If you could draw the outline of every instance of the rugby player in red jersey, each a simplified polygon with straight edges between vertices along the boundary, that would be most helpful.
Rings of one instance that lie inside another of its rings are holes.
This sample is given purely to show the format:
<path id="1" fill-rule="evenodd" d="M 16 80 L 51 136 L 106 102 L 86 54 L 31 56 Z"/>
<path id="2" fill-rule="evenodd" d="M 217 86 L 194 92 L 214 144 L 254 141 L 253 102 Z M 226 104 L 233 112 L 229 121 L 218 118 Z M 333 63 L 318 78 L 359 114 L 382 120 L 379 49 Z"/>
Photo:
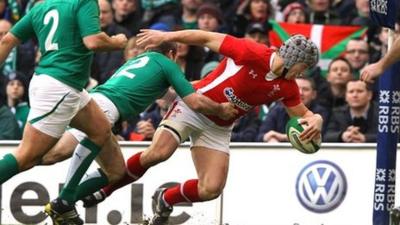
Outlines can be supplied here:
<path id="1" fill-rule="evenodd" d="M 321 116 L 312 112 L 301 102 L 298 88 L 294 79 L 307 69 L 317 64 L 319 57 L 319 51 L 315 44 L 301 35 L 292 36 L 277 51 L 266 46 L 246 39 L 241 39 L 225 34 L 195 30 L 187 30 L 172 32 L 163 32 L 152 30 L 142 30 L 136 43 L 147 48 L 155 46 L 167 41 L 174 41 L 192 45 L 204 46 L 225 56 L 216 69 L 205 78 L 194 85 L 197 91 L 217 102 L 231 102 L 239 112 L 235 118 L 225 121 L 213 116 L 208 116 L 192 111 L 179 98 L 172 106 L 157 130 L 149 148 L 127 159 L 127 171 L 125 177 L 115 185 L 108 186 L 84 199 L 85 206 L 90 206 L 102 201 L 115 190 L 140 178 L 151 167 L 168 159 L 182 142 L 190 136 L 192 157 L 198 176 L 173 187 L 157 189 L 152 199 L 156 205 L 156 213 L 149 223 L 155 225 L 166 224 L 174 205 L 181 202 L 200 202 L 215 199 L 221 194 L 226 182 L 228 172 L 230 136 L 234 121 L 258 105 L 270 103 L 274 101 L 282 101 L 290 116 L 302 116 L 301 123 L 307 124 L 307 128 L 300 135 L 301 140 L 309 140 L 320 137 L 323 120 Z"/>

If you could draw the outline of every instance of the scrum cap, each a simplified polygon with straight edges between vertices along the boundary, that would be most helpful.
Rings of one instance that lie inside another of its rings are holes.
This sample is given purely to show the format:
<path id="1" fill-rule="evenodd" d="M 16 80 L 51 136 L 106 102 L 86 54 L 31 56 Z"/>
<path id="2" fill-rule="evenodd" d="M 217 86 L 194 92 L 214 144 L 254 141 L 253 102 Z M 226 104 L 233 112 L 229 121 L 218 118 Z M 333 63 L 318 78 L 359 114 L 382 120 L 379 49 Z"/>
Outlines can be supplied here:
<path id="1" fill-rule="evenodd" d="M 284 60 L 284 67 L 289 70 L 294 64 L 299 63 L 304 63 L 310 67 L 311 67 L 317 64 L 319 59 L 319 51 L 317 47 L 313 42 L 302 35 L 297 34 L 291 37 L 287 40 L 284 43 L 279 49 L 279 54 Z"/>

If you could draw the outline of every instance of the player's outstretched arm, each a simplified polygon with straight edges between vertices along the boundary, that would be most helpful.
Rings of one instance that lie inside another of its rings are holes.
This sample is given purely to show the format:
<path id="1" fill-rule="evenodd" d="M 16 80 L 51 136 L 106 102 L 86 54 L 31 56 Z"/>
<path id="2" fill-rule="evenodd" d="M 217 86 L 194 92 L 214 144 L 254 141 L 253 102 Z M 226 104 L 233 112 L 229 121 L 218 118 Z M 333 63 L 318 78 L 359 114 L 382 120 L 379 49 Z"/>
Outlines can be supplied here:
<path id="1" fill-rule="evenodd" d="M 12 49 L 20 43 L 19 39 L 9 32 L 0 40 L 0 65 L 2 65 L 6 59 Z"/>
<path id="2" fill-rule="evenodd" d="M 287 111 L 290 116 L 297 116 L 303 118 L 299 120 L 299 124 L 303 124 L 307 125 L 303 132 L 299 136 L 301 140 L 310 140 L 317 139 L 321 137 L 321 132 L 323 123 L 323 119 L 321 115 L 319 114 L 314 113 L 307 108 L 303 103 L 299 103 L 301 104 L 291 107 L 286 108 Z"/>
<path id="3" fill-rule="evenodd" d="M 208 47 L 210 49 L 215 52 L 219 52 L 219 49 L 226 35 L 221 33 L 214 32 L 210 32 L 199 30 L 185 30 L 170 32 L 164 32 L 156 30 L 142 29 L 140 33 L 137 35 L 138 37 L 137 43 L 138 45 L 147 49 L 157 46 L 163 42 L 177 42 L 184 43 L 190 45 L 196 45 Z"/>
<path id="4" fill-rule="evenodd" d="M 238 112 L 234 107 L 234 105 L 228 102 L 220 104 L 203 95 L 197 93 L 193 93 L 183 98 L 183 100 L 192 110 L 208 115 L 214 115 L 224 120 L 228 120 L 234 118 L 238 113 Z"/>
<path id="5" fill-rule="evenodd" d="M 386 55 L 377 62 L 366 66 L 361 72 L 361 74 L 360 79 L 367 82 L 371 82 L 384 72 L 388 67 L 395 63 L 395 62 L 400 60 L 400 37 L 398 37 L 394 42 L 391 49 L 390 49 Z"/>
<path id="6" fill-rule="evenodd" d="M 110 51 L 115 50 L 124 49 L 127 43 L 127 37 L 123 34 L 119 34 L 109 37 L 106 33 L 102 32 L 97 34 L 87 36 L 83 38 L 84 45 L 89 49 L 95 51 Z"/>

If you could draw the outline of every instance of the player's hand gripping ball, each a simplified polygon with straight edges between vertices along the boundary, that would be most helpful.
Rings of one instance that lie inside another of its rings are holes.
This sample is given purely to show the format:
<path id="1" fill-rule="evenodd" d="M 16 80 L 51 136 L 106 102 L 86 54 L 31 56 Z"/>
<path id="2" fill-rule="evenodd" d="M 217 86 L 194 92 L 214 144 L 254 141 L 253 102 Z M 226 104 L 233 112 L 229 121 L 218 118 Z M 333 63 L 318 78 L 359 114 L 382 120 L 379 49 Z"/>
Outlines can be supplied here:
<path id="1" fill-rule="evenodd" d="M 288 139 L 294 148 L 302 152 L 307 154 L 311 154 L 316 152 L 320 149 L 321 143 L 321 138 L 316 139 L 306 142 L 299 139 L 300 134 L 304 129 L 306 125 L 302 125 L 297 121 L 301 118 L 297 117 L 293 117 L 287 122 L 286 127 L 286 132 Z"/>

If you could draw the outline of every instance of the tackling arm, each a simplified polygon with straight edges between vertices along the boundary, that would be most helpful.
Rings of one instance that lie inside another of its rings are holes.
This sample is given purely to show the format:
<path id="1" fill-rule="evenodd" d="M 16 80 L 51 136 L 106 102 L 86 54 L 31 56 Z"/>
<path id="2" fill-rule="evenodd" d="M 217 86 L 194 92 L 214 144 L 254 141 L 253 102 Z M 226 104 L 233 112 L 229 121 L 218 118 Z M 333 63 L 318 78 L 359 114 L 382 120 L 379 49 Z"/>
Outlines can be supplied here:
<path id="1" fill-rule="evenodd" d="M 158 45 L 163 42 L 179 42 L 184 43 L 190 45 L 195 45 L 208 47 L 210 49 L 215 52 L 219 52 L 219 49 L 226 35 L 227 34 L 223 34 L 214 32 L 210 32 L 199 30 L 184 30 L 172 32 L 164 32 L 153 30 L 143 29 L 140 34 L 138 34 L 139 39 L 137 41 L 138 46 L 146 46 L 146 48 L 150 48 Z"/>
<path id="2" fill-rule="evenodd" d="M 127 41 L 127 37 L 123 34 L 119 34 L 109 37 L 106 33 L 102 32 L 97 34 L 87 36 L 83 38 L 84 45 L 89 49 L 95 51 L 108 51 L 121 49 L 125 48 Z"/>
<path id="3" fill-rule="evenodd" d="M 193 93 L 191 94 L 186 96 L 182 99 L 192 110 L 208 115 L 215 115 L 221 118 L 221 119 L 228 120 L 234 117 L 238 112 L 234 107 L 234 105 L 228 102 L 220 104 L 203 95 L 197 93 Z"/>

